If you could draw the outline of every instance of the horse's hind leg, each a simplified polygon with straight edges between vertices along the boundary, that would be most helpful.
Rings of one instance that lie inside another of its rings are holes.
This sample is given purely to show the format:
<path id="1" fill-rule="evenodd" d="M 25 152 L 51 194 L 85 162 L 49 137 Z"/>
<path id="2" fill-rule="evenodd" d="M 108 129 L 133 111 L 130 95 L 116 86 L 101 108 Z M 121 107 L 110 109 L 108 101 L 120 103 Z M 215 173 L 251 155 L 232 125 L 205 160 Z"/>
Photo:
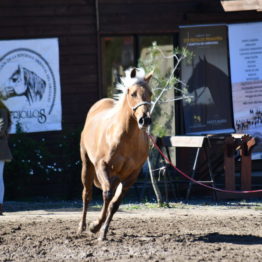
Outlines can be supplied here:
<path id="1" fill-rule="evenodd" d="M 93 164 L 90 161 L 85 150 L 82 147 L 80 152 L 81 154 L 82 165 L 81 178 L 83 186 L 82 196 L 83 206 L 82 217 L 79 225 L 78 232 L 78 233 L 82 233 L 86 228 L 86 215 L 88 207 L 88 205 L 92 198 L 92 189 L 95 171 Z"/>

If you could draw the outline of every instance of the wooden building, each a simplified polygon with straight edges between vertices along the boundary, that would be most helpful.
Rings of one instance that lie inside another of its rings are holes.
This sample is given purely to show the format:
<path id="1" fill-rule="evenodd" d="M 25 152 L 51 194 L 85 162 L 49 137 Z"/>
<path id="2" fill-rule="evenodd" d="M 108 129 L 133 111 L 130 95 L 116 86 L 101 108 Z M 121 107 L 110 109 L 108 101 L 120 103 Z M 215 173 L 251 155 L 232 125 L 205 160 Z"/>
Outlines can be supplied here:
<path id="1" fill-rule="evenodd" d="M 130 64 L 136 65 L 140 50 L 142 45 L 155 38 L 161 40 L 162 38 L 176 45 L 178 41 L 179 25 L 235 23 L 262 21 L 262 12 L 254 10 L 225 12 L 219 0 L 129 0 L 125 1 L 119 0 L 0 0 L 0 40 L 30 39 L 49 38 L 56 37 L 59 41 L 61 89 L 62 117 L 62 124 L 63 130 L 81 129 L 85 119 L 87 111 L 94 102 L 107 95 L 106 76 L 105 68 L 107 56 L 106 51 L 106 45 L 116 37 L 128 42 L 129 48 L 132 52 Z M 30 136 L 36 139 L 44 137 L 51 147 L 62 136 L 64 132 L 48 132 L 39 134 L 31 134 Z M 66 182 L 62 177 L 55 183 L 63 183 L 64 188 L 68 188 L 64 183 L 70 183 L 80 178 L 80 173 L 76 174 L 68 174 Z M 38 189 L 47 182 L 43 178 L 40 182 L 35 182 Z M 12 193 L 9 198 L 15 198 L 13 182 L 9 182 Z M 61 163 L 66 159 L 59 153 L 57 157 Z M 37 194 L 36 189 L 32 188 L 32 195 Z M 7 179 L 12 180 L 12 174 L 8 174 Z M 78 150 L 78 146 L 72 146 L 72 150 Z M 14 172 L 14 167 L 7 172 Z M 21 183 L 18 177 L 16 183 Z M 76 185 L 80 188 L 80 181 Z M 49 190 L 55 191 L 57 187 Z M 52 197 L 57 195 L 53 192 Z"/>

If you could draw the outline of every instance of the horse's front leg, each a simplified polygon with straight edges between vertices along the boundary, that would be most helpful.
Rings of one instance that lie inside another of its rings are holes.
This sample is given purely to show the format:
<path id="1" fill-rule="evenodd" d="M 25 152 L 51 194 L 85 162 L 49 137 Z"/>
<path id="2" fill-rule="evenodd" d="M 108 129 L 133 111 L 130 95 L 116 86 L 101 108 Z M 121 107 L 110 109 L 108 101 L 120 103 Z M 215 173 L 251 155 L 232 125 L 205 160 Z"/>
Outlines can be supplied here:
<path id="1" fill-rule="evenodd" d="M 114 196 L 112 199 L 108 208 L 108 211 L 107 216 L 103 225 L 100 231 L 98 240 L 102 241 L 106 239 L 106 236 L 108 231 L 109 225 L 115 212 L 117 211 L 120 205 L 123 195 L 123 187 L 122 183 L 120 183 L 117 188 Z"/>
<path id="2" fill-rule="evenodd" d="M 103 191 L 103 204 L 98 220 L 92 222 L 89 226 L 89 230 L 93 233 L 97 233 L 100 229 L 106 218 L 106 216 L 109 204 L 111 199 L 112 199 L 113 195 L 113 193 L 109 190 L 110 191 L 105 190 L 107 191 Z"/>
<path id="3" fill-rule="evenodd" d="M 129 179 L 124 182 L 119 184 L 116 190 L 115 194 L 110 203 L 108 209 L 108 211 L 106 219 L 100 231 L 99 238 L 97 239 L 101 240 L 105 240 L 108 231 L 109 225 L 114 215 L 118 209 L 125 194 L 130 187 L 131 186 L 133 185 L 136 180 L 139 173 L 140 172 L 135 172 Z"/>
<path id="4" fill-rule="evenodd" d="M 111 177 L 109 176 L 109 172 L 106 165 L 102 160 L 97 166 L 96 170 L 97 176 L 98 179 L 101 185 L 103 192 L 103 204 L 99 218 L 95 221 L 90 224 L 89 226 L 89 230 L 93 233 L 97 233 L 100 229 L 106 218 L 106 216 L 109 204 L 114 195 L 115 190 L 117 186 L 119 183 L 119 179 L 116 177 Z"/>

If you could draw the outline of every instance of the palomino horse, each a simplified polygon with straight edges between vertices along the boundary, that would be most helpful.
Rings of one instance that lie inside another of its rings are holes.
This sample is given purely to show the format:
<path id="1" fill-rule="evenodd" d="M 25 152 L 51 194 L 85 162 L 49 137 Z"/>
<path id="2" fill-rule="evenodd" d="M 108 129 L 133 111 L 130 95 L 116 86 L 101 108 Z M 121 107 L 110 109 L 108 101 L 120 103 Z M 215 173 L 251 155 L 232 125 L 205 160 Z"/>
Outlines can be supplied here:
<path id="1" fill-rule="evenodd" d="M 146 131 L 151 122 L 150 114 L 151 96 L 152 94 L 149 88 L 148 83 L 153 73 L 151 73 L 145 76 L 143 70 L 134 68 L 130 70 L 126 71 L 126 77 L 121 79 L 122 83 L 119 87 L 122 92 L 117 101 L 107 98 L 100 100 L 92 106 L 87 116 L 84 128 L 81 134 L 80 149 L 82 164 L 82 170 L 81 177 L 83 185 L 82 200 L 83 198 L 83 212 L 78 231 L 80 233 L 86 229 L 86 216 L 88 205 L 92 196 L 92 189 L 93 183 L 103 191 L 103 205 L 99 219 L 89 225 L 89 230 L 93 233 L 99 232 L 99 240 L 105 240 L 108 228 L 114 214 L 116 212 L 125 193 L 136 180 L 147 157 L 148 153 L 149 143 Z"/>

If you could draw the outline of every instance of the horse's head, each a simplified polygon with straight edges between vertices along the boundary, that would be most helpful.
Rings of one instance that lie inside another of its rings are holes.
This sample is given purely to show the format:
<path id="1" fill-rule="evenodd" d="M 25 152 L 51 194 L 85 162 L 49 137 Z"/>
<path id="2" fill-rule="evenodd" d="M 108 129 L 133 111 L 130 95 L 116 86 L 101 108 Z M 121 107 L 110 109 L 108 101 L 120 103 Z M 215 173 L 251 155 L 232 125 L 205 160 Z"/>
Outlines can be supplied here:
<path id="1" fill-rule="evenodd" d="M 12 74 L 2 86 L 0 86 L 0 95 L 1 99 L 5 100 L 11 97 L 16 96 L 22 95 L 24 94 L 26 90 L 26 87 L 24 83 L 23 67 L 22 69 L 19 65 L 18 68 Z"/>
<path id="2" fill-rule="evenodd" d="M 206 59 L 206 57 L 203 58 L 203 60 L 200 56 L 199 59 L 196 65 L 194 66 L 192 74 L 188 80 L 187 84 L 188 86 L 188 90 L 189 92 L 193 92 L 196 88 L 207 86 L 207 79 L 209 71 L 210 65 Z"/>
<path id="3" fill-rule="evenodd" d="M 38 101 L 42 99 L 44 93 L 46 88 L 46 84 L 45 80 L 40 77 L 35 73 L 31 71 L 24 67 L 18 66 L 18 67 L 11 75 L 0 87 L 0 99 L 6 100 L 7 99 L 11 97 L 18 96 L 25 96 L 27 99 L 29 103 Z"/>
<path id="4" fill-rule="evenodd" d="M 130 75 L 131 85 L 130 84 L 127 90 L 127 102 L 132 111 L 132 114 L 136 120 L 140 129 L 144 129 L 148 127 L 151 123 L 150 109 L 151 107 L 151 99 L 152 93 L 149 87 L 148 83 L 151 77 L 152 77 L 152 73 L 147 74 L 149 75 L 144 75 L 143 73 L 139 75 L 139 69 L 134 68 L 130 71 Z"/>

